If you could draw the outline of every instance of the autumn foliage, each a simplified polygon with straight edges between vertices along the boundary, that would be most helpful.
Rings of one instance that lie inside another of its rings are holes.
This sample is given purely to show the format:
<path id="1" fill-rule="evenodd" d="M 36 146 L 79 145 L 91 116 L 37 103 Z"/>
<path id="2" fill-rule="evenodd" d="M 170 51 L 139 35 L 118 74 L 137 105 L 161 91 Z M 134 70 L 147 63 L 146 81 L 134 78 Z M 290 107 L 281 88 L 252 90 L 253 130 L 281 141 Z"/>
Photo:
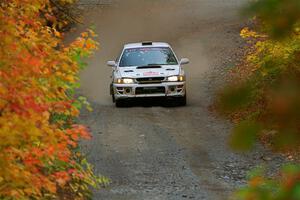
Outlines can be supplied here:
<path id="1" fill-rule="evenodd" d="M 221 93 L 218 103 L 218 108 L 221 113 L 231 117 L 236 124 L 231 137 L 230 142 L 233 148 L 237 150 L 247 150 L 252 149 L 256 141 L 261 141 L 268 147 L 279 152 L 292 154 L 291 158 L 295 157 L 293 164 L 285 165 L 276 177 L 268 177 L 263 170 L 255 170 L 249 178 L 248 185 L 239 190 L 234 197 L 234 199 L 243 200 L 296 200 L 300 199 L 300 169 L 299 164 L 295 160 L 299 159 L 300 141 L 300 0 L 258 0 L 252 2 L 245 12 L 251 14 L 253 23 L 252 27 L 245 27 L 241 32 L 241 36 L 247 41 L 247 47 L 243 61 L 233 70 L 232 80 Z"/>
<path id="2" fill-rule="evenodd" d="M 234 71 L 235 77 L 243 76 L 237 81 L 233 81 L 228 87 L 223 90 L 220 100 L 219 105 L 220 110 L 227 114 L 238 116 L 236 121 L 241 123 L 237 126 L 235 135 L 239 143 L 245 143 L 243 147 L 251 147 L 255 139 L 259 137 L 268 135 L 273 147 L 280 150 L 293 149 L 298 148 L 300 143 L 300 47 L 300 2 L 297 0 L 261 0 L 254 3 L 250 7 L 256 16 L 253 29 L 246 27 L 241 31 L 241 36 L 247 41 L 248 47 L 244 60 Z M 242 140 L 243 134 L 252 128 L 254 130 L 251 134 L 250 140 Z"/>
<path id="3" fill-rule="evenodd" d="M 245 199 L 246 200 L 300 200 L 300 170 L 299 166 L 291 165 L 285 165 L 281 171 L 279 177 L 273 178 L 268 178 L 265 173 L 266 171 L 262 168 L 258 168 L 251 173 L 249 182 L 247 187 L 242 188 L 236 194 L 234 199 L 239 200 Z"/>
<path id="4" fill-rule="evenodd" d="M 76 150 L 78 146 L 78 141 L 83 138 L 87 139 L 91 137 L 86 128 L 75 123 L 74 118 L 78 116 L 81 103 L 74 98 L 74 90 L 77 86 L 80 58 L 90 55 L 97 45 L 90 37 L 95 35 L 90 29 L 66 47 L 62 43 L 62 34 L 55 29 L 59 22 L 52 13 L 52 8 L 48 0 L 1 0 L 0 5 L 0 111 L 0 199 L 56 199 L 64 196 L 67 191 L 69 199 L 84 199 L 84 191 L 88 191 L 88 185 L 96 185 L 97 179 L 93 174 L 89 165 Z M 48 21 L 56 21 L 50 27 Z"/>

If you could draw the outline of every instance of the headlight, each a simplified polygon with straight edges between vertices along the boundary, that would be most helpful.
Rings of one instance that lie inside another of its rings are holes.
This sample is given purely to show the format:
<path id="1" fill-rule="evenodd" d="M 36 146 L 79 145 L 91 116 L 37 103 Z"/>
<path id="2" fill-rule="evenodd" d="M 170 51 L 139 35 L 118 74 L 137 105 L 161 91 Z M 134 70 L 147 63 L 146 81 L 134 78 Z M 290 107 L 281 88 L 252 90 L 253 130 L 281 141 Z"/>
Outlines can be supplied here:
<path id="1" fill-rule="evenodd" d="M 134 80 L 129 78 L 125 78 L 124 80 L 123 78 L 123 83 L 126 84 L 130 84 L 134 83 Z"/>
<path id="2" fill-rule="evenodd" d="M 134 83 L 134 80 L 130 78 L 120 78 L 116 79 L 115 83 L 122 84 L 130 84 Z"/>
<path id="3" fill-rule="evenodd" d="M 167 78 L 167 81 L 174 82 L 180 81 L 184 81 L 185 79 L 185 77 L 181 75 L 177 76 L 171 76 Z"/>

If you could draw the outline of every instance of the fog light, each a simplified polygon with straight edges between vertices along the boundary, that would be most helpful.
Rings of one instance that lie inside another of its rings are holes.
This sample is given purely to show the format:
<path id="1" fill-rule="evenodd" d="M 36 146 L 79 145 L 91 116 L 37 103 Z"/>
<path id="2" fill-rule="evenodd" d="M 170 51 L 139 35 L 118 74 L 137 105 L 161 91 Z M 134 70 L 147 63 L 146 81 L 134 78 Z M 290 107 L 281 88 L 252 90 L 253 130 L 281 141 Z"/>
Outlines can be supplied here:
<path id="1" fill-rule="evenodd" d="M 131 89 L 130 88 L 126 88 L 125 91 L 126 94 L 130 94 L 131 93 Z"/>
<path id="2" fill-rule="evenodd" d="M 170 88 L 169 86 L 169 91 L 173 93 L 174 91 L 175 93 L 175 88 L 176 90 L 175 86 L 171 86 Z"/>

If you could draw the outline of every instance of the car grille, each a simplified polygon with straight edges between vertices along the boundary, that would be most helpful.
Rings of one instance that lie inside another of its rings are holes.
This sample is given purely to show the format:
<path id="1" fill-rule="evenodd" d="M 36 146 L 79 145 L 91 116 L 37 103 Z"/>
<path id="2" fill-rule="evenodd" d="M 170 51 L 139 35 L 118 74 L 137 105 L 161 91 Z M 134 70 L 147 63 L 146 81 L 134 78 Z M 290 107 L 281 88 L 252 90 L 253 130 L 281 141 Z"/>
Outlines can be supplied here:
<path id="1" fill-rule="evenodd" d="M 136 95 L 147 94 L 164 94 L 165 92 L 165 87 L 138 87 L 137 89 L 136 87 L 135 93 Z"/>
<path id="2" fill-rule="evenodd" d="M 160 83 L 166 78 L 164 77 L 148 77 L 146 78 L 137 78 L 136 81 L 140 84 L 147 84 L 156 83 Z"/>

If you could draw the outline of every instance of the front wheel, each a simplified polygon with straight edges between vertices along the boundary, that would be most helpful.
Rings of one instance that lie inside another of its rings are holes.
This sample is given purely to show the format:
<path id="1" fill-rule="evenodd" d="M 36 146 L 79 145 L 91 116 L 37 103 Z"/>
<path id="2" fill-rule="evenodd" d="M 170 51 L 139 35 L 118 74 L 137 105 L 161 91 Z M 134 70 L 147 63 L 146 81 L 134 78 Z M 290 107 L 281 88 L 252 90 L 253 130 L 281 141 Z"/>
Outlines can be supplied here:
<path id="1" fill-rule="evenodd" d="M 125 101 L 126 100 L 120 99 L 116 99 L 115 102 L 116 107 L 126 107 L 127 105 Z"/>
<path id="2" fill-rule="evenodd" d="M 110 94 L 112 98 L 112 102 L 115 103 L 115 98 L 113 86 L 111 83 L 110 88 Z"/>
<path id="3" fill-rule="evenodd" d="M 187 102 L 187 98 L 185 94 L 183 97 L 179 97 L 177 98 L 177 102 L 176 102 L 178 106 L 186 106 Z"/>
<path id="4" fill-rule="evenodd" d="M 178 97 L 167 98 L 166 100 L 166 104 L 164 104 L 168 107 L 172 107 L 176 106 L 174 107 L 181 106 L 186 106 L 187 99 L 185 94 L 184 96 Z"/>
<path id="5" fill-rule="evenodd" d="M 112 96 L 112 102 L 115 103 L 116 102 L 114 94 L 110 95 Z"/>

